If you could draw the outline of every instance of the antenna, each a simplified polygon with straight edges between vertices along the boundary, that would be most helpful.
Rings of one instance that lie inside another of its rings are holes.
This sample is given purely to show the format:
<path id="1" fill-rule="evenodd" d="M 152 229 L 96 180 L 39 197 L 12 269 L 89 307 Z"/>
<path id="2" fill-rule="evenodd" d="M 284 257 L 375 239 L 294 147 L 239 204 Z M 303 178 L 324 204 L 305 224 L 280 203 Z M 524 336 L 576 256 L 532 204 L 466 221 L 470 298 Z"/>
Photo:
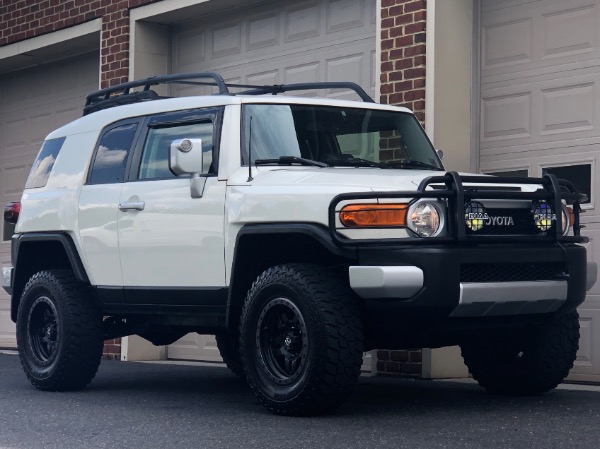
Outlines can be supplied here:
<path id="1" fill-rule="evenodd" d="M 250 116 L 249 131 L 248 155 L 249 161 L 248 160 L 249 169 L 249 175 L 247 181 L 247 182 L 251 182 L 253 179 L 251 166 L 252 168 L 252 151 L 251 153 L 252 145 L 252 122 L 253 116 Z"/>

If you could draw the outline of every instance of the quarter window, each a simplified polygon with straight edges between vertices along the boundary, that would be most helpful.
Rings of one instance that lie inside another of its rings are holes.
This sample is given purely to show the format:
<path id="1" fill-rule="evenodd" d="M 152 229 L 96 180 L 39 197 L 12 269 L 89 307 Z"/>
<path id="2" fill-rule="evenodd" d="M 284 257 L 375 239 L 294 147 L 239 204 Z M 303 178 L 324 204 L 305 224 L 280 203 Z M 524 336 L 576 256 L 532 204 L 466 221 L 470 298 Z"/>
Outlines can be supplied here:
<path id="1" fill-rule="evenodd" d="M 133 143 L 137 129 L 137 123 L 128 123 L 112 128 L 105 132 L 98 145 L 91 173 L 90 172 L 89 184 L 98 184 L 119 183 L 124 182 L 129 153 Z"/>
<path id="2" fill-rule="evenodd" d="M 45 141 L 31 169 L 25 188 L 28 189 L 45 187 L 53 167 L 62 146 L 66 138 L 59 138 Z"/>
<path id="3" fill-rule="evenodd" d="M 177 177 L 171 170 L 169 164 L 169 151 L 171 143 L 175 140 L 183 138 L 198 138 L 202 139 L 203 162 L 204 166 L 203 173 L 214 172 L 211 167 L 213 160 L 213 141 L 214 127 L 212 121 L 207 120 L 199 123 L 171 126 L 150 128 L 144 147 L 138 175 L 139 180 L 160 179 L 167 179 Z"/>

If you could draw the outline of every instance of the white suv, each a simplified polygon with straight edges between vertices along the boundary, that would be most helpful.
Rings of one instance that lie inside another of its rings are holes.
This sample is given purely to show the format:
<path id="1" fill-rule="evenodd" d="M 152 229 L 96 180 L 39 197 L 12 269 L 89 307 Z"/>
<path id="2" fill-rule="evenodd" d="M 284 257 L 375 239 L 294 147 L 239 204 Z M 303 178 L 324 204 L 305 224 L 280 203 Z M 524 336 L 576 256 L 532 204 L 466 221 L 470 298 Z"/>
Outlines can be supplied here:
<path id="1" fill-rule="evenodd" d="M 536 394 L 552 389 L 570 372 L 578 347 L 579 327 L 576 309 L 595 280 L 595 266 L 587 265 L 579 220 L 581 196 L 570 183 L 548 175 L 543 178 L 506 178 L 448 173 L 414 115 L 408 109 L 375 104 L 361 88 L 350 83 L 317 83 L 275 86 L 228 85 L 215 72 L 152 77 L 89 94 L 83 117 L 49 134 L 31 170 L 21 202 L 7 205 L 4 217 L 17 225 L 12 241 L 12 267 L 3 267 L 3 286 L 12 296 L 12 312 L 23 369 L 34 386 L 45 391 L 83 388 L 93 379 L 100 361 L 104 339 L 137 334 L 157 345 L 168 345 L 189 332 L 215 334 L 224 360 L 235 373 L 243 375 L 260 401 L 275 413 L 302 415 L 327 412 L 342 403 L 359 376 L 363 351 L 375 348 L 439 347 L 459 344 L 474 378 L 489 391 L 510 394 Z M 218 94 L 183 98 L 161 98 L 150 88 L 163 83 L 214 85 Z M 353 88 L 361 102 L 275 96 L 288 90 Z"/>

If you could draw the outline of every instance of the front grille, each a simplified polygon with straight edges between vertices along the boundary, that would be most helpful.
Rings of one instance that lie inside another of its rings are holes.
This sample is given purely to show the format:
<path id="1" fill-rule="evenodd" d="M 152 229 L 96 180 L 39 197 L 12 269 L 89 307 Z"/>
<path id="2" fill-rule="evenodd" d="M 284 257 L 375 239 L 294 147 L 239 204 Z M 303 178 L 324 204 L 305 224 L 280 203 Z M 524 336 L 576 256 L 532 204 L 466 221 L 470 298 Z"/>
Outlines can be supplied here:
<path id="1" fill-rule="evenodd" d="M 532 212 L 528 209 L 497 209 L 485 208 L 490 219 L 484 222 L 483 226 L 480 230 L 476 231 L 467 228 L 466 235 L 492 235 L 496 236 L 513 235 L 534 235 L 545 234 L 545 232 L 540 232 L 535 225 Z M 549 232 L 555 230 L 553 225 Z"/>
<path id="2" fill-rule="evenodd" d="M 566 264 L 561 262 L 553 263 L 502 263 L 480 264 L 465 264 L 461 265 L 460 278 L 460 282 L 508 282 L 525 281 L 556 280 L 563 279 L 568 272 Z"/>

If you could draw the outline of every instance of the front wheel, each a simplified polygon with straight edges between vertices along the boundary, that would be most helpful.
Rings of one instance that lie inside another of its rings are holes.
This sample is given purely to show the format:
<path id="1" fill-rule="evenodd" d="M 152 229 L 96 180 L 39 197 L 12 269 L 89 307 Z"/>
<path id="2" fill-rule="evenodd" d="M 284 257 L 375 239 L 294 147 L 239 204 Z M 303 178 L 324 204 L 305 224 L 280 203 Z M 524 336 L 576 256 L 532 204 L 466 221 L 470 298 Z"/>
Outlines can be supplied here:
<path id="1" fill-rule="evenodd" d="M 328 412 L 341 404 L 357 381 L 362 363 L 363 343 L 363 332 L 357 298 L 345 283 L 333 273 L 313 265 L 303 264 L 290 264 L 270 268 L 260 275 L 248 293 L 242 312 L 240 331 L 240 350 L 247 381 L 261 403 L 275 413 L 286 415 L 311 415 Z"/>
<path id="2" fill-rule="evenodd" d="M 557 314 L 546 323 L 517 332 L 505 333 L 498 333 L 471 340 L 461 345 L 462 353 L 465 363 L 476 381 L 490 393 L 513 395 L 534 395 L 543 393 L 555 388 L 568 374 L 574 363 L 578 349 L 579 335 L 578 313 L 574 311 L 566 314 Z"/>
<path id="3" fill-rule="evenodd" d="M 99 365 L 102 353 L 103 341 L 102 314 L 100 310 L 88 293 L 86 286 L 77 281 L 69 270 L 50 270 L 40 272 L 32 276 L 24 288 L 17 318 L 17 343 L 22 366 L 30 382 L 39 389 L 53 391 L 76 390 L 85 387 L 94 377 Z"/>

